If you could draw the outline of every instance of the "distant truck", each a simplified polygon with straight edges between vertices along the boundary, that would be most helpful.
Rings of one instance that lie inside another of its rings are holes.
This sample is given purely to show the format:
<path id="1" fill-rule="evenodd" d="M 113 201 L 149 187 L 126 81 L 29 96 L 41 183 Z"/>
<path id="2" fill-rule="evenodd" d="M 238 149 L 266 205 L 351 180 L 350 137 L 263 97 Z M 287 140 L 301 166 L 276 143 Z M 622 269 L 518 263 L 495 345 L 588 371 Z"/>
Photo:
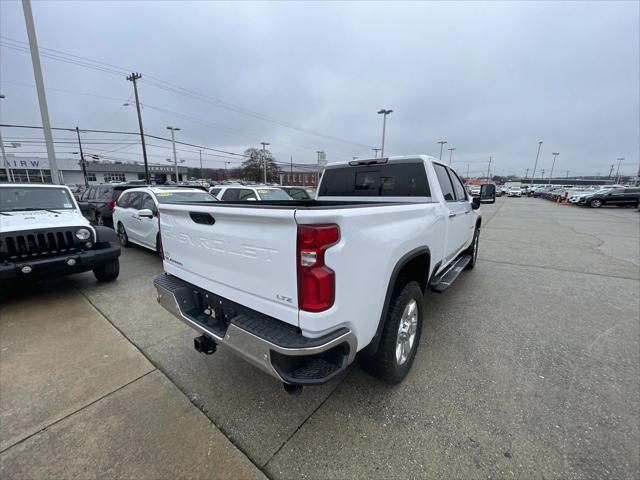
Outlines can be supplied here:
<path id="1" fill-rule="evenodd" d="M 110 245 L 117 240 L 114 230 L 106 227 L 93 226 L 84 218 L 70 189 L 66 186 L 21 184 L 1 184 L 0 189 L 0 287 L 22 280 L 52 277 L 88 271 L 92 271 L 99 282 L 115 281 L 119 274 L 120 247 Z"/>
<path id="2" fill-rule="evenodd" d="M 412 366 L 426 315 L 422 301 L 425 290 L 446 291 L 464 269 L 472 269 L 476 263 L 481 224 L 480 203 L 495 203 L 495 185 L 483 185 L 479 196 L 471 198 L 455 170 L 427 156 L 408 156 L 345 162 L 326 166 L 315 200 L 159 204 L 159 214 L 165 272 L 154 279 L 160 305 L 201 334 L 194 342 L 196 350 L 212 354 L 220 344 L 281 381 L 289 393 L 299 393 L 305 385 L 323 384 L 343 371 L 359 354 L 364 368 L 382 381 L 392 384 L 402 381 Z"/>

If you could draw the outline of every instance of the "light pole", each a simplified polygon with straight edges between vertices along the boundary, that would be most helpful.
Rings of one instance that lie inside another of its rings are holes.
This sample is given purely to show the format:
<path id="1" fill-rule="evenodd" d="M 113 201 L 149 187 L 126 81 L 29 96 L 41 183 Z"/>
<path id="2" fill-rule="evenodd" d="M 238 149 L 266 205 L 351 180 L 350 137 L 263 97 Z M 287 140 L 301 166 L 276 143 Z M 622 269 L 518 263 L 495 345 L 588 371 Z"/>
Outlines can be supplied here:
<path id="1" fill-rule="evenodd" d="M 374 158 L 378 158 L 377 157 L 378 152 L 382 149 L 378 148 L 372 148 L 372 149 L 374 152 Z"/>
<path id="2" fill-rule="evenodd" d="M 175 139 L 175 131 L 180 131 L 180 128 L 171 126 L 167 126 L 166 128 L 171 131 L 172 143 L 173 151 L 173 155 L 175 167 L 176 180 L 176 184 L 178 184 L 179 180 L 179 174 L 177 156 L 176 152 Z"/>
<path id="3" fill-rule="evenodd" d="M 452 155 L 454 150 L 456 150 L 456 148 L 454 147 L 450 148 L 447 149 L 450 151 L 450 155 L 449 166 L 451 166 L 452 162 Z"/>
<path id="4" fill-rule="evenodd" d="M 11 183 L 11 176 L 7 157 L 5 151 L 1 133 L 0 134 L 0 152 L 2 155 L 2 159 L 6 173 L 7 179 L 7 183 Z M 4 99 L 6 97 L 2 94 L 0 94 L 0 99 Z"/>
<path id="5" fill-rule="evenodd" d="M 533 170 L 532 177 L 532 184 L 535 180 L 535 176 L 538 160 L 541 148 L 541 146 L 543 142 L 539 140 L 538 145 L 538 146 L 536 158 Z"/>
<path id="6" fill-rule="evenodd" d="M 622 157 L 617 157 L 618 163 L 616 175 L 616 184 L 619 184 L 620 182 L 620 167 L 622 162 L 626 158 Z"/>
<path id="7" fill-rule="evenodd" d="M 440 153 L 439 157 L 440 161 L 442 160 L 443 146 L 449 142 L 445 141 L 439 141 L 436 143 L 440 144 Z"/>
<path id="8" fill-rule="evenodd" d="M 183 164 L 181 163 L 185 163 L 185 159 L 177 160 L 174 157 L 174 160 L 168 158 L 164 160 L 169 163 L 173 163 L 175 164 L 176 174 L 177 176 L 178 168 L 178 163 Z M 178 182 L 178 178 L 176 175 L 176 185 Z"/>
<path id="9" fill-rule="evenodd" d="M 550 173 L 548 185 L 549 184 L 551 183 L 551 181 L 556 160 L 556 159 L 559 154 L 558 152 L 553 152 L 552 154 L 554 158 L 553 159 L 552 165 Z"/>
<path id="10" fill-rule="evenodd" d="M 384 115 L 383 116 L 383 126 L 382 133 L 381 154 L 381 158 L 384 158 L 385 132 L 386 134 L 386 117 L 394 111 L 390 109 L 381 109 L 376 113 Z"/>
<path id="11" fill-rule="evenodd" d="M 225 161 L 225 181 L 228 180 L 227 169 L 227 165 L 231 163 L 230 161 Z"/>
<path id="12" fill-rule="evenodd" d="M 270 145 L 270 143 L 266 142 L 261 142 L 263 154 L 262 156 L 263 158 L 263 176 L 264 174 L 263 180 L 263 182 L 266 186 L 267 182 L 267 165 L 266 150 L 266 146 Z"/>

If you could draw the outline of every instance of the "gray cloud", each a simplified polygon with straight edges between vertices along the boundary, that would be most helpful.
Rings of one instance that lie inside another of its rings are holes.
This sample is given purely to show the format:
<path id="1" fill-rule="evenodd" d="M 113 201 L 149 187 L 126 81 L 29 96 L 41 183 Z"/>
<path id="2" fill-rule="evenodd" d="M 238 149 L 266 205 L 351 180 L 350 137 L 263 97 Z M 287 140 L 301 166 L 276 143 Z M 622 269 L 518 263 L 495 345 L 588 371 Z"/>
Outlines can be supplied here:
<path id="1" fill-rule="evenodd" d="M 623 170 L 630 175 L 638 169 L 640 120 L 639 9 L 638 2 L 390 3 L 321 4 L 317 3 L 281 3 L 35 2 L 33 6 L 40 45 L 129 68 L 308 130 L 370 146 L 379 145 L 381 122 L 375 111 L 382 107 L 394 108 L 388 124 L 387 149 L 394 154 L 417 153 L 439 154 L 436 141 L 443 139 L 456 148 L 454 160 L 463 174 L 469 161 L 471 173 L 480 173 L 491 154 L 495 173 L 522 173 L 533 165 L 538 140 L 544 140 L 540 168 L 550 168 L 552 150 L 560 152 L 557 170 L 581 174 L 606 173 L 616 157 L 625 156 Z M 145 75 L 140 86 L 147 132 L 165 136 L 165 125 L 180 125 L 179 139 L 235 151 L 269 140 L 278 159 L 313 162 L 316 150 L 326 150 L 331 160 L 370 155 L 367 147 L 330 140 L 152 87 Z M 131 96 L 131 84 L 121 77 L 43 58 L 46 87 L 110 96 L 117 100 L 48 91 L 52 124 L 136 131 L 135 110 L 120 105 Z M 40 124 L 34 88 L 3 82 L 2 122 Z M 5 48 L 1 50 L 0 81 L 33 84 L 29 55 Z M 20 2 L 0 2 L 2 36 L 27 41 Z M 138 146 L 119 151 L 123 158 L 138 159 Z M 184 114 L 203 121 L 189 120 L 158 111 L 154 107 Z M 159 162 L 167 152 L 151 149 Z M 183 154 L 193 165 L 194 154 Z M 4 137 L 21 135 L 4 130 Z M 208 157 L 211 166 L 222 165 Z"/>

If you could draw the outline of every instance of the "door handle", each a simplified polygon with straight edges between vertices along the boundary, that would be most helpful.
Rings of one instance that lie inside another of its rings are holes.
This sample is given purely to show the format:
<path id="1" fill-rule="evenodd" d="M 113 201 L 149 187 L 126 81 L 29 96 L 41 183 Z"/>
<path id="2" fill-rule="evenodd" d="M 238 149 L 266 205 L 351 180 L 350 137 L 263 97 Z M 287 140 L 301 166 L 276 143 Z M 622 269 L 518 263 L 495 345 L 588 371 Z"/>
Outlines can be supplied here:
<path id="1" fill-rule="evenodd" d="M 453 212 L 450 212 L 448 216 L 450 218 L 452 218 L 456 216 L 457 214 Z"/>
<path id="2" fill-rule="evenodd" d="M 471 210 L 468 210 L 463 213 L 467 214 L 471 213 Z"/>

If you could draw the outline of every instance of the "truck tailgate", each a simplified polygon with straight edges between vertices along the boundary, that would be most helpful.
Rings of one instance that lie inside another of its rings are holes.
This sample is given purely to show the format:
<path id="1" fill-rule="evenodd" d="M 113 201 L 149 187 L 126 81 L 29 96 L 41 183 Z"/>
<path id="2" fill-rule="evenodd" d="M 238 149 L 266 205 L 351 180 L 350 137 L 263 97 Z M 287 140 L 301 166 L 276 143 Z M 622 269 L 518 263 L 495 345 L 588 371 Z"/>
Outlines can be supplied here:
<path id="1" fill-rule="evenodd" d="M 164 264 L 165 271 L 209 291 L 290 324 L 298 326 L 296 255 L 297 226 L 295 219 L 295 209 L 261 209 L 248 207 L 159 204 L 160 228 L 165 259 Z"/>

